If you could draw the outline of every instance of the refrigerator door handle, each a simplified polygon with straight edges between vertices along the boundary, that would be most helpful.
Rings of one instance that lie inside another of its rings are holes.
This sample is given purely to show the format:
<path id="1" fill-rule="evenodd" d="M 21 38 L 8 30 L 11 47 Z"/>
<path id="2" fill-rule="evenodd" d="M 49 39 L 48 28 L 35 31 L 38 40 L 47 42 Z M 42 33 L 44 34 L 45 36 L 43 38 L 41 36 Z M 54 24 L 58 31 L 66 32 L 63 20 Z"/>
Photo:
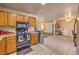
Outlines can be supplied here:
<path id="1" fill-rule="evenodd" d="M 73 36 L 73 41 L 76 48 L 77 45 L 77 36 L 76 29 L 77 23 L 77 19 L 75 19 L 74 27 Z"/>

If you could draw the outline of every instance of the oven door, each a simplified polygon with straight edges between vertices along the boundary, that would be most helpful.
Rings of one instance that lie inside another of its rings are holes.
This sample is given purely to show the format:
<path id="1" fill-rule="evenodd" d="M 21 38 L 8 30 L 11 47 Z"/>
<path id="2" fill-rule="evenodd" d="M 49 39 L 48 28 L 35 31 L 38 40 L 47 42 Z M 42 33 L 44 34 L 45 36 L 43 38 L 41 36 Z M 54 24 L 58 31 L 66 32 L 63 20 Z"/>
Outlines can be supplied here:
<path id="1" fill-rule="evenodd" d="M 26 44 L 30 45 L 31 36 L 30 33 L 26 33 L 28 34 L 23 34 L 17 35 L 17 46 L 25 45 Z"/>

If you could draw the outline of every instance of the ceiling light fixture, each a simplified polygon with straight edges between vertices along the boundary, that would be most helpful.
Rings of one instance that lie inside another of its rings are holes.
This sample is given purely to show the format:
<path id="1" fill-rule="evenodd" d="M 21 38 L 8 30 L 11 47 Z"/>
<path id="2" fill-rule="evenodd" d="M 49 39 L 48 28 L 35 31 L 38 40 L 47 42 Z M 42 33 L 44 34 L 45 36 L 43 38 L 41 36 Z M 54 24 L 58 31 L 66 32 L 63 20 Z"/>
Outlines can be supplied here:
<path id="1" fill-rule="evenodd" d="M 79 17 L 77 17 L 78 22 L 79 21 Z"/>
<path id="2" fill-rule="evenodd" d="M 70 21 L 72 18 L 71 13 L 68 13 L 68 15 L 65 15 L 66 21 Z"/>
<path id="3" fill-rule="evenodd" d="M 41 3 L 41 5 L 45 6 L 46 3 Z"/>

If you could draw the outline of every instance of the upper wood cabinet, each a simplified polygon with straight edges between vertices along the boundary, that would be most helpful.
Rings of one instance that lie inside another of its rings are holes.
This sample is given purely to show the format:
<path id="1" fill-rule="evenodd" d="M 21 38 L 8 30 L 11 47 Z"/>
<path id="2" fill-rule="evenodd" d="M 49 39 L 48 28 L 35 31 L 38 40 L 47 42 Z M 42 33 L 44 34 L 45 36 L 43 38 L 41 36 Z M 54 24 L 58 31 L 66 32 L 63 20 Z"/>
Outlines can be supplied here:
<path id="1" fill-rule="evenodd" d="M 17 15 L 16 20 L 16 21 L 23 22 L 24 21 L 24 17 L 21 15 Z"/>
<path id="2" fill-rule="evenodd" d="M 16 26 L 16 15 L 9 13 L 8 14 L 8 26 Z"/>
<path id="3" fill-rule="evenodd" d="M 1 11 L 0 12 L 0 25 L 7 26 L 7 12 Z"/>
<path id="4" fill-rule="evenodd" d="M 36 25 L 36 17 L 29 17 L 29 23 L 31 27 L 35 27 Z"/>
<path id="5" fill-rule="evenodd" d="M 0 25 L 3 26 L 14 26 L 15 28 L 16 24 L 16 21 L 21 22 L 29 22 L 30 26 L 31 27 L 35 27 L 36 25 L 36 17 L 29 16 L 17 15 L 13 15 L 12 13 L 8 13 L 4 11 L 0 11 Z"/>
<path id="6" fill-rule="evenodd" d="M 28 16 L 24 16 L 24 20 L 25 22 L 29 22 L 29 17 Z"/>

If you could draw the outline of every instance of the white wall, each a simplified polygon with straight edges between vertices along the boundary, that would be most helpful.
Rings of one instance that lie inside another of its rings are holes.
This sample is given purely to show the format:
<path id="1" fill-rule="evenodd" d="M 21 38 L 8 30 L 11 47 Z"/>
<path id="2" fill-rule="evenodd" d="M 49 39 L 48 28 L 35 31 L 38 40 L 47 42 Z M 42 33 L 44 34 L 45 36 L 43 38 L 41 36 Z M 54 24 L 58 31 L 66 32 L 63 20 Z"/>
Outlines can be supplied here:
<path id="1" fill-rule="evenodd" d="M 69 21 L 68 22 L 64 20 L 59 22 L 60 26 L 60 28 L 63 30 L 61 30 L 63 35 L 70 36 L 74 36 L 72 34 L 72 30 L 74 30 L 74 19 Z"/>
<path id="2" fill-rule="evenodd" d="M 45 23 L 45 25 L 44 32 L 48 33 L 52 33 L 52 23 Z"/>

